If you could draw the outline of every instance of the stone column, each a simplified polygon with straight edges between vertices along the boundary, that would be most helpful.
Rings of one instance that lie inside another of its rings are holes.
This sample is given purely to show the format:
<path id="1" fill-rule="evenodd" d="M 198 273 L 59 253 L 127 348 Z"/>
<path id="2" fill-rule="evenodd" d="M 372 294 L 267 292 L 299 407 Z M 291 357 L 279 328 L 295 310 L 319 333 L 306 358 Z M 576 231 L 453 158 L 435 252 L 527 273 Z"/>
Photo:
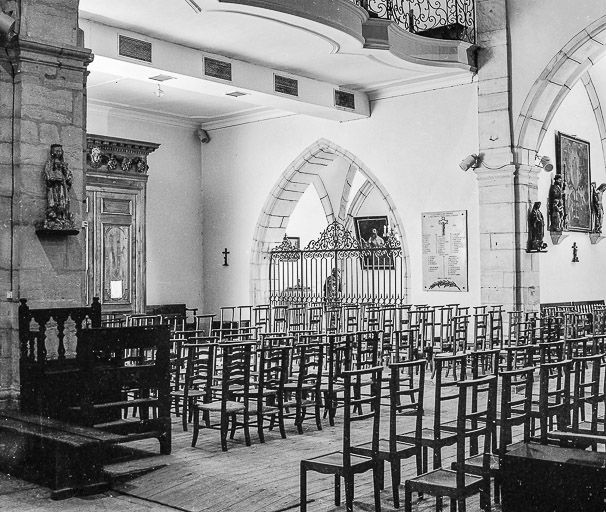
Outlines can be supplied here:
<path id="1" fill-rule="evenodd" d="M 19 347 L 17 333 L 17 310 L 19 298 L 27 298 L 31 307 L 53 307 L 83 305 L 85 289 L 85 247 L 82 230 L 77 236 L 37 236 L 36 231 L 44 221 L 46 206 L 46 189 L 43 177 L 44 164 L 49 157 L 51 144 L 63 144 L 65 159 L 74 175 L 70 199 L 76 225 L 81 226 L 85 193 L 84 175 L 86 67 L 92 59 L 91 50 L 84 49 L 82 34 L 78 27 L 78 0 L 21 0 L 18 10 L 16 1 L 0 0 L 0 7 L 17 20 L 17 36 L 10 41 L 0 40 L 0 150 L 0 246 L 0 284 L 0 404 L 13 401 L 18 397 L 19 382 L 18 375 Z"/>
<path id="2" fill-rule="evenodd" d="M 506 311 L 516 309 L 532 310 L 538 308 L 539 296 L 538 253 L 526 254 L 528 231 L 527 226 L 528 212 L 537 197 L 538 168 L 531 166 L 529 152 L 522 152 L 513 147 L 513 122 L 511 118 L 511 98 L 509 54 L 510 48 L 507 26 L 507 0 L 476 0 L 478 39 L 479 48 L 477 55 L 479 86 L 479 139 L 483 165 L 476 169 L 479 184 L 481 256 L 481 296 L 483 304 L 502 304 Z"/>

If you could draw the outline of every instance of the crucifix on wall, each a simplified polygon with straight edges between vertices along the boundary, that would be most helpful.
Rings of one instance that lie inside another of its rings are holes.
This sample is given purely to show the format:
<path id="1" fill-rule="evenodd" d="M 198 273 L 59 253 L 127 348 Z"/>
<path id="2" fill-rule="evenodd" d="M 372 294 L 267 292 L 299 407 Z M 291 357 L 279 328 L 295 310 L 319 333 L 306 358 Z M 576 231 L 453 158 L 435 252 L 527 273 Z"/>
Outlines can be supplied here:
<path id="1" fill-rule="evenodd" d="M 439 221 L 438 221 L 442 228 L 442 236 L 445 236 L 446 225 L 447 225 L 449 221 L 443 216 L 442 217 Z"/>
<path id="2" fill-rule="evenodd" d="M 228 256 L 230 253 L 227 249 L 226 247 L 223 252 L 224 260 L 223 266 L 229 266 L 228 261 Z"/>

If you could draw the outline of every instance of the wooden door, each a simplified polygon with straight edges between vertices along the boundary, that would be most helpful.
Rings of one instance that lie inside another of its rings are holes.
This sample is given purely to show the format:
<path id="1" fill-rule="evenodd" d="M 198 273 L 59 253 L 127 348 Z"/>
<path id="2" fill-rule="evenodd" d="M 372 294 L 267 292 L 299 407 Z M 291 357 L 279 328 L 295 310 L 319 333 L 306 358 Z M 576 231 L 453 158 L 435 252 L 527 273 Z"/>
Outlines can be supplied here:
<path id="1" fill-rule="evenodd" d="M 140 193 L 91 187 L 87 190 L 88 212 L 88 278 L 89 300 L 94 296 L 100 296 L 103 311 L 140 312 L 144 311 L 145 301 L 145 244 L 144 221 Z"/>
<path id="2" fill-rule="evenodd" d="M 86 232 L 87 262 L 87 302 L 96 296 L 100 297 L 103 312 L 144 313 L 146 304 L 146 255 L 145 222 L 147 174 L 147 155 L 157 148 L 157 144 L 91 135 L 87 135 L 87 221 Z"/>

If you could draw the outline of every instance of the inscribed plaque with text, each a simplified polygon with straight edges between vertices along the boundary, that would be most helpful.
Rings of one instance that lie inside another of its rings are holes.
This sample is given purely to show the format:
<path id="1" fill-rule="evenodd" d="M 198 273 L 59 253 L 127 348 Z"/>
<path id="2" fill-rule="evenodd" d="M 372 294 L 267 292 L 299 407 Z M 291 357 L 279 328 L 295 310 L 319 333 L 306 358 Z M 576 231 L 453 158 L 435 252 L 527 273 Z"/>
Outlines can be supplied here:
<path id="1" fill-rule="evenodd" d="M 422 212 L 422 227 L 423 285 L 424 291 L 454 291 L 468 292 L 468 286 L 467 218 L 467 211 Z"/>

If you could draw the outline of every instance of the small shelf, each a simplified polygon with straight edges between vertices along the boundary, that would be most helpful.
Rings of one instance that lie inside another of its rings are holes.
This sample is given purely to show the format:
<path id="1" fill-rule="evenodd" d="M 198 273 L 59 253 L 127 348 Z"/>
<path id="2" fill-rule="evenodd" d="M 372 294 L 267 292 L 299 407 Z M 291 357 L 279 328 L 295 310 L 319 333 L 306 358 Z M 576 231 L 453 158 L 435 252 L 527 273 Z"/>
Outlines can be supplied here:
<path id="1" fill-rule="evenodd" d="M 36 234 L 40 236 L 40 235 L 45 236 L 55 236 L 76 235 L 79 233 L 79 229 L 57 229 L 41 228 L 36 230 Z"/>

